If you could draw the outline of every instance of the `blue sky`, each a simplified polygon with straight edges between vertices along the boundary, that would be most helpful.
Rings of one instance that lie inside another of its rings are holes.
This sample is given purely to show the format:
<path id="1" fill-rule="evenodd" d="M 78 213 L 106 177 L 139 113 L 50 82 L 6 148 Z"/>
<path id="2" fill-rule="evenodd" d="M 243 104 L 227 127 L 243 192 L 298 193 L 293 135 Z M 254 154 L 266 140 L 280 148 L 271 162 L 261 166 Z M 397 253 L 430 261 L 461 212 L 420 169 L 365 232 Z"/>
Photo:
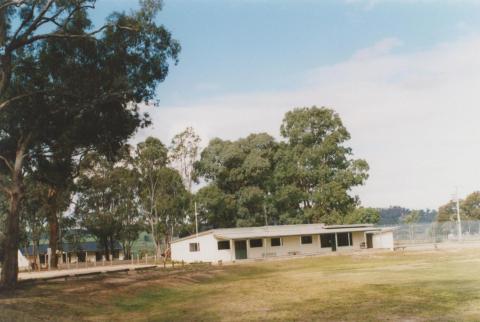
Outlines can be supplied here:
<path id="1" fill-rule="evenodd" d="M 395 205 L 436 208 L 450 199 L 457 185 L 462 196 L 480 189 L 480 151 L 480 128 L 476 122 L 480 117 L 480 1 L 428 0 L 381 1 L 369 0 L 324 1 L 302 0 L 209 0 L 202 1 L 166 0 L 159 19 L 182 44 L 179 66 L 172 67 L 166 81 L 158 88 L 159 108 L 149 110 L 155 123 L 148 130 L 138 133 L 133 142 L 153 134 L 168 143 L 173 135 L 187 126 L 193 126 L 201 136 L 205 146 L 212 137 L 236 139 L 254 132 L 267 132 L 277 137 L 280 123 L 285 112 L 297 106 L 328 106 L 339 113 L 352 136 L 351 145 L 356 157 L 367 159 L 370 165 L 370 177 L 366 185 L 352 192 L 360 196 L 363 205 L 376 207 Z M 130 10 L 136 2 L 124 0 L 99 0 L 95 16 L 97 24 L 111 10 Z"/>
<path id="2" fill-rule="evenodd" d="M 207 0 L 203 1 L 166 0 L 158 21 L 166 26 L 180 42 L 183 48 L 178 66 L 174 67 L 166 81 L 159 89 L 159 99 L 167 105 L 182 104 L 188 100 L 194 100 L 224 93 L 245 91 L 281 90 L 296 87 L 307 72 L 313 68 L 345 60 L 360 48 L 367 47 L 384 38 L 391 37 L 400 39 L 404 45 L 398 51 L 411 51 L 427 48 L 437 43 L 450 40 L 465 32 L 465 28 L 477 29 L 480 25 L 480 7 L 473 2 L 459 3 L 461 1 L 370 1 L 256 0 Z M 113 10 L 120 10 L 135 7 L 136 1 L 123 1 L 99 0 L 98 5 L 98 16 L 104 15 Z"/>

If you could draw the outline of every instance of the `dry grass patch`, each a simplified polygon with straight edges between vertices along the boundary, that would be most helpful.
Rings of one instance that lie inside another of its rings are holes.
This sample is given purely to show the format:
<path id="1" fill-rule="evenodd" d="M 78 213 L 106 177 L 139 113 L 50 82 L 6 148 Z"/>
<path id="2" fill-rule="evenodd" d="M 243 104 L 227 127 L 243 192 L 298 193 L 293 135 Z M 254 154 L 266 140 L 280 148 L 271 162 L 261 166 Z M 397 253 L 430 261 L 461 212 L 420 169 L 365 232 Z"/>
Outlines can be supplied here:
<path id="1" fill-rule="evenodd" d="M 75 320 L 130 321 L 252 321 L 279 320 L 306 321 L 317 320 L 340 321 L 419 321 L 480 320 L 480 297 L 479 252 L 475 250 L 456 252 L 442 250 L 434 252 L 417 252 L 370 254 L 336 255 L 218 267 L 198 267 L 174 273 L 153 272 L 141 274 L 123 275 L 119 274 L 112 277 L 44 284 L 22 288 L 14 296 L 0 296 L 0 312 L 6 312 L 9 320 L 27 320 L 31 318 L 68 320 L 74 316 Z"/>

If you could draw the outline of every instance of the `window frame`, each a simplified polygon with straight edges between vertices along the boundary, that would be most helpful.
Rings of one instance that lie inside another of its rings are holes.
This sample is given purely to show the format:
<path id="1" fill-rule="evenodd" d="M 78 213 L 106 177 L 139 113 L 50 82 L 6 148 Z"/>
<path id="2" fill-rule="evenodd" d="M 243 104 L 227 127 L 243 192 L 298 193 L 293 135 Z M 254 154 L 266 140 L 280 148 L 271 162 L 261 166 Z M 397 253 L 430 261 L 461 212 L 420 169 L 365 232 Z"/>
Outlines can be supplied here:
<path id="1" fill-rule="evenodd" d="M 249 247 L 252 248 L 258 248 L 263 247 L 263 239 L 261 238 L 257 238 L 253 239 L 249 239 Z M 256 243 L 258 241 L 259 241 L 261 242 L 257 245 L 253 245 L 252 247 L 252 241 Z"/>
<path id="2" fill-rule="evenodd" d="M 273 247 L 279 247 L 283 246 L 283 241 L 281 237 L 273 237 L 275 238 L 270 238 L 270 246 Z M 273 245 L 273 240 L 278 240 L 279 242 L 279 244 L 277 245 Z"/>
<path id="3" fill-rule="evenodd" d="M 217 241 L 217 250 L 229 250 L 231 249 L 230 245 L 230 241 L 228 240 L 221 240 Z M 227 245 L 227 247 L 223 248 L 225 247 L 220 247 L 220 244 L 225 245 Z"/>
<path id="4" fill-rule="evenodd" d="M 192 242 L 194 243 L 189 243 L 189 251 L 192 252 L 199 252 L 200 250 L 200 243 L 198 242 Z"/>
<path id="5" fill-rule="evenodd" d="M 313 244 L 313 235 L 303 235 L 301 236 L 300 237 L 300 241 L 301 245 L 309 245 Z M 304 242 L 304 238 L 309 238 L 309 242 Z"/>
<path id="6" fill-rule="evenodd" d="M 325 241 L 327 238 L 328 237 L 332 236 L 333 237 L 333 241 L 332 239 L 328 239 L 329 241 L 334 243 L 336 242 L 336 238 L 335 233 L 322 233 L 324 234 L 320 234 L 320 248 L 332 248 L 333 244 L 332 246 L 331 242 L 328 246 L 326 243 L 322 242 Z M 322 240 L 323 238 L 323 241 Z"/>
<path id="7" fill-rule="evenodd" d="M 352 232 L 344 232 L 340 233 L 337 233 L 337 246 L 340 247 L 349 247 L 353 246 L 353 240 Z M 346 236 L 346 240 L 340 240 L 344 238 L 345 238 L 345 237 L 341 237 L 339 238 L 340 235 Z M 343 241 L 346 241 L 346 244 L 343 243 Z M 342 241 L 342 243 L 340 242 Z"/>

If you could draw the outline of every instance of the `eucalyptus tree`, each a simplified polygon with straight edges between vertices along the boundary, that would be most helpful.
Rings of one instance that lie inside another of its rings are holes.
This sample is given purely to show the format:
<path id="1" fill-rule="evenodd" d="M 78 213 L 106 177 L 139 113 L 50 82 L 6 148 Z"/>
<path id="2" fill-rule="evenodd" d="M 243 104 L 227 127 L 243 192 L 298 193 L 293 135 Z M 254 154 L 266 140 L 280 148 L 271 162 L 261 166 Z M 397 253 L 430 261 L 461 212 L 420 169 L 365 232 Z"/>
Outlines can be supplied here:
<path id="1" fill-rule="evenodd" d="M 30 176 L 25 183 L 25 202 L 22 203 L 21 211 L 20 215 L 23 229 L 26 235 L 25 242 L 25 248 L 27 248 L 30 243 L 32 247 L 32 255 L 34 259 L 34 263 L 38 266 L 40 240 L 46 231 L 47 215 L 46 205 L 47 205 L 46 199 L 48 194 L 48 188 L 44 185 L 35 181 Z"/>
<path id="2" fill-rule="evenodd" d="M 145 141 L 141 142 L 137 145 L 135 159 L 135 166 L 139 174 L 140 186 L 140 192 L 141 210 L 147 224 L 154 239 L 157 256 L 161 257 L 161 245 L 162 241 L 160 237 L 159 225 L 160 219 L 157 206 L 157 200 L 160 188 L 161 176 L 161 170 L 166 167 L 168 159 L 167 155 L 168 151 L 164 144 L 159 140 L 149 136 Z"/>
<path id="3" fill-rule="evenodd" d="M 368 165 L 366 161 L 352 158 L 352 149 L 345 144 L 350 138 L 350 134 L 343 124 L 339 115 L 330 109 L 313 106 L 295 109 L 286 113 L 279 131 L 286 142 L 281 143 L 275 158 L 275 169 L 274 173 L 276 190 L 276 195 L 281 197 L 281 199 L 290 198 L 288 208 L 279 209 L 280 213 L 286 212 L 295 216 L 300 212 L 304 222 L 314 222 L 341 223 L 346 215 L 355 209 L 359 202 L 358 197 L 351 195 L 351 189 L 356 186 L 362 185 L 368 177 Z"/>
<path id="4" fill-rule="evenodd" d="M 124 151 L 123 155 L 111 160 L 97 153 L 90 153 L 82 163 L 81 171 L 76 183 L 76 201 L 75 212 L 80 226 L 95 236 L 104 248 L 107 261 L 113 256 L 115 241 L 121 241 L 126 257 L 130 259 L 132 243 L 137 239 L 143 225 L 139 213 L 138 204 L 138 174 L 129 161 L 128 153 Z"/>
<path id="5" fill-rule="evenodd" d="M 463 200 L 462 201 L 460 206 L 463 213 L 464 213 L 467 220 L 479 220 L 480 218 L 480 191 L 476 191 L 471 193 Z"/>
<path id="6" fill-rule="evenodd" d="M 353 158 L 352 150 L 346 144 L 350 137 L 339 116 L 331 109 L 314 107 L 298 108 L 286 113 L 280 129 L 283 141 L 277 142 L 267 133 L 253 134 L 236 141 L 227 141 L 217 138 L 210 141 L 208 146 L 202 151 L 200 160 L 195 164 L 196 175 L 207 181 L 207 186 L 199 190 L 197 197 L 205 226 L 215 226 L 219 223 L 238 226 L 286 223 L 307 223 L 314 222 L 343 223 L 359 204 L 358 196 L 352 196 L 351 189 L 364 183 L 368 176 L 368 164 L 363 160 Z M 217 215 L 212 215 L 215 211 L 226 218 L 219 220 Z"/>
<path id="7" fill-rule="evenodd" d="M 278 145 L 272 136 L 264 133 L 250 135 L 236 141 L 225 141 L 218 138 L 212 139 L 207 147 L 202 151 L 200 160 L 195 164 L 196 176 L 202 177 L 208 184 L 197 193 L 197 197 L 203 217 L 216 220 L 207 222 L 206 226 L 216 226 L 220 223 L 238 226 L 259 225 L 274 221 L 274 214 L 271 210 L 270 197 L 274 191 L 273 181 L 274 159 Z M 218 218 L 219 214 L 212 214 L 220 209 L 225 218 L 220 220 Z M 232 219 L 232 201 L 234 201 L 235 214 Z M 221 197 L 225 201 L 219 201 Z"/>
<path id="8" fill-rule="evenodd" d="M 117 187 L 113 186 L 110 181 L 113 168 L 113 164 L 106 158 L 101 156 L 96 153 L 91 153 L 85 159 L 82 171 L 76 183 L 76 192 L 75 215 L 80 226 L 84 228 L 91 234 L 95 236 L 104 249 L 106 259 L 110 261 L 110 254 L 113 253 L 113 247 L 115 243 L 115 239 L 120 229 L 119 223 L 116 217 L 116 200 L 115 192 Z"/>
<path id="9" fill-rule="evenodd" d="M 14 102 L 40 94 L 52 91 L 54 87 L 33 88 L 11 95 L 5 95 L 12 83 L 12 79 L 16 78 L 14 69 L 16 64 L 20 61 L 24 51 L 28 51 L 39 43 L 47 41 L 86 39 L 94 39 L 96 35 L 105 29 L 108 23 L 95 30 L 90 24 L 88 29 L 74 29 L 70 26 L 77 23 L 79 16 L 84 15 L 95 7 L 95 0 L 18 0 L 2 0 L 0 4 L 0 111 L 8 107 Z"/>
<path id="10" fill-rule="evenodd" d="M 182 224 L 186 218 L 188 206 L 189 195 L 183 183 L 182 176 L 175 170 L 167 167 L 168 159 L 167 155 L 168 151 L 164 144 L 159 140 L 150 136 L 145 141 L 138 144 L 135 159 L 135 166 L 139 174 L 140 193 L 139 191 L 141 209 L 147 225 L 150 229 L 155 244 L 157 257 L 161 257 L 162 253 L 162 243 L 168 248 L 175 227 Z"/>
<path id="11" fill-rule="evenodd" d="M 169 150 L 169 154 L 171 164 L 180 174 L 188 191 L 192 193 L 192 187 L 194 180 L 194 165 L 198 158 L 201 140 L 199 136 L 192 127 L 187 127 L 185 130 L 175 135 L 172 140 Z"/>
<path id="12" fill-rule="evenodd" d="M 170 245 L 172 238 L 175 234 L 176 230 L 180 230 L 184 224 L 187 217 L 190 201 L 190 195 L 187 190 L 179 173 L 174 169 L 165 167 L 160 169 L 158 174 L 160 179 L 158 183 L 155 199 L 154 212 L 155 216 L 148 216 L 150 225 L 153 226 L 152 233 L 157 248 L 156 253 L 157 257 L 161 255 L 160 249 L 162 241 L 165 247 L 164 252 L 165 259 L 170 257 Z"/>
<path id="13" fill-rule="evenodd" d="M 115 13 L 110 16 L 104 27 L 93 35 L 86 6 L 76 10 L 66 24 L 59 23 L 52 32 L 54 36 L 41 38 L 35 41 L 28 41 L 15 52 L 15 62 L 8 71 L 8 85 L 2 90 L 1 99 L 10 103 L 0 114 L 0 156 L 1 188 L 7 197 L 9 205 L 6 221 L 6 236 L 4 244 L 4 257 L 1 285 L 5 287 L 14 287 L 17 280 L 17 256 L 19 229 L 19 208 L 23 195 L 23 177 L 26 171 L 25 163 L 41 157 L 51 161 L 59 154 L 67 160 L 77 158 L 84 150 L 94 150 L 104 154 L 113 154 L 139 127 L 149 124 L 148 115 L 139 113 L 137 104 L 154 98 L 157 84 L 165 79 L 171 61 L 176 62 L 180 47 L 165 28 L 156 24 L 154 19 L 161 7 L 159 1 L 143 1 L 139 11 L 128 13 Z M 12 5 L 2 9 L 13 10 Z M 67 34 L 75 37 L 63 37 Z"/>
<path id="14" fill-rule="evenodd" d="M 447 203 L 439 207 L 438 211 L 437 220 L 439 222 L 456 221 L 457 219 L 457 205 L 455 201 L 452 200 Z M 460 216 L 462 216 L 462 219 L 466 219 L 464 217 L 464 213 L 460 211 Z M 458 202 L 462 205 L 463 201 L 464 200 L 462 200 Z"/>
<path id="15" fill-rule="evenodd" d="M 361 223 L 376 224 L 380 221 L 380 213 L 379 209 L 367 207 L 358 207 L 350 213 L 345 217 L 344 218 L 343 224 L 357 224 Z"/>

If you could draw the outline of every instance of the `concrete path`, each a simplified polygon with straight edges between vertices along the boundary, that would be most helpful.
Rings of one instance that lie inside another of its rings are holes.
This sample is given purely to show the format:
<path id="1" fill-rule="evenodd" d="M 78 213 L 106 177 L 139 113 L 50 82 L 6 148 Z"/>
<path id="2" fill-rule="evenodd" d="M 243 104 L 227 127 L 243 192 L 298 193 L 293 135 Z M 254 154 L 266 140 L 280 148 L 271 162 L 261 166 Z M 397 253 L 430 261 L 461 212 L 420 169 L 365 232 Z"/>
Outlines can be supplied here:
<path id="1" fill-rule="evenodd" d="M 105 272 L 113 272 L 120 271 L 153 268 L 157 265 L 133 264 L 128 265 L 124 265 L 102 266 L 83 268 L 78 268 L 58 270 L 45 271 L 27 272 L 22 272 L 18 274 L 18 279 L 23 281 L 28 280 L 36 280 L 56 278 L 71 277 Z"/>

